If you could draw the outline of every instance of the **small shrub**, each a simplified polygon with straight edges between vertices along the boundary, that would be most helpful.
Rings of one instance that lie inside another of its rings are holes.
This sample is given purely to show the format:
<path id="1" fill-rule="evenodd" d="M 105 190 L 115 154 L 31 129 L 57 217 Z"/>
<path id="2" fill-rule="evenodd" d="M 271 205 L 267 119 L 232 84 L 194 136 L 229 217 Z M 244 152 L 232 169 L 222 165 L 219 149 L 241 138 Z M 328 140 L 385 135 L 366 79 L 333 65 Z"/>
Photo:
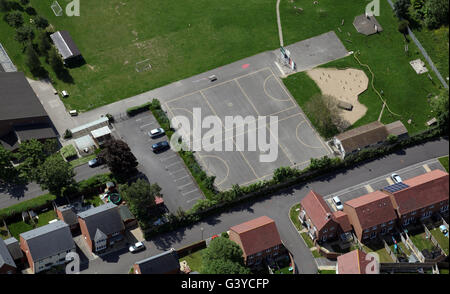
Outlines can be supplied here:
<path id="1" fill-rule="evenodd" d="M 402 20 L 401 22 L 400 20 L 398 27 L 398 31 L 403 34 L 406 35 L 408 34 L 408 30 L 409 22 L 406 20 Z"/>
<path id="2" fill-rule="evenodd" d="M 138 114 L 149 110 L 151 105 L 152 105 L 152 102 L 149 102 L 138 106 L 132 107 L 127 109 L 126 111 L 129 116 L 134 116 Z"/>
<path id="3" fill-rule="evenodd" d="M 63 139 L 67 139 L 72 138 L 72 132 L 68 129 L 66 129 L 66 130 L 63 137 L 65 138 Z"/>
<path id="4" fill-rule="evenodd" d="M 29 15 L 32 16 L 37 15 L 37 14 L 36 10 L 32 7 L 29 6 L 25 8 L 25 12 Z"/>
<path id="5" fill-rule="evenodd" d="M 17 12 L 12 12 L 14 13 L 8 13 L 4 16 L 4 20 L 12 27 L 17 28 L 21 27 L 24 23 L 23 17 L 22 17 L 21 13 Z"/>

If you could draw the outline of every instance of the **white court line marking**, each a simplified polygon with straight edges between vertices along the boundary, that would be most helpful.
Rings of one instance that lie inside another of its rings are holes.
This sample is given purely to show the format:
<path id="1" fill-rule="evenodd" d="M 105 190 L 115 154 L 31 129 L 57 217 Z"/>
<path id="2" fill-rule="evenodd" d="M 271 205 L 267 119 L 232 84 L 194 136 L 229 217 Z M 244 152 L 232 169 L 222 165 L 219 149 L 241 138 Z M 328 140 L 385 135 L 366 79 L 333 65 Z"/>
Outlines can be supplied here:
<path id="1" fill-rule="evenodd" d="M 431 170 L 428 165 L 429 164 L 424 164 L 423 167 L 426 171 L 427 172 L 431 172 Z"/>
<path id="2" fill-rule="evenodd" d="M 189 174 L 186 175 L 180 178 L 174 180 L 175 182 L 183 179 L 190 176 L 189 175 Z"/>
<path id="3" fill-rule="evenodd" d="M 181 162 L 177 162 L 166 166 L 166 168 L 168 168 L 177 164 L 183 163 Z"/>
<path id="4" fill-rule="evenodd" d="M 180 169 L 174 172 L 170 172 L 169 170 L 169 174 L 170 174 L 175 177 L 176 177 L 175 174 L 176 173 L 180 172 L 181 171 L 185 171 L 182 169 Z"/>
<path id="5" fill-rule="evenodd" d="M 135 120 L 137 121 L 135 122 L 138 122 L 142 120 L 144 118 L 140 118 Z"/>
<path id="6" fill-rule="evenodd" d="M 190 191 L 185 193 L 180 193 L 184 196 L 187 195 L 193 192 L 198 191 L 197 187 L 196 189 Z"/>

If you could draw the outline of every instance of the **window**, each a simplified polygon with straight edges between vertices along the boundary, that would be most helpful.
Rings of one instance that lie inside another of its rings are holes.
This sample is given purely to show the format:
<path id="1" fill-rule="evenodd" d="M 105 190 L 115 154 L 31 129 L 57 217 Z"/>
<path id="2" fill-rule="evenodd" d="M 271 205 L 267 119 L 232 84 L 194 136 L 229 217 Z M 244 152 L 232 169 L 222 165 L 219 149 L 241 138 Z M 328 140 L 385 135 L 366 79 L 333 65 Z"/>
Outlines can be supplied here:
<path id="1" fill-rule="evenodd" d="M 372 230 L 376 230 L 377 228 L 377 226 L 372 227 Z"/>
<path id="2" fill-rule="evenodd" d="M 371 230 L 368 229 L 364 230 L 364 233 L 366 233 L 370 231 Z"/>
<path id="3" fill-rule="evenodd" d="M 392 220 L 388 223 L 391 224 L 395 223 L 394 222 L 394 220 Z"/>
<path id="4" fill-rule="evenodd" d="M 333 227 L 330 228 L 330 231 L 334 231 L 335 229 L 334 225 Z"/>
<path id="5" fill-rule="evenodd" d="M 381 227 L 385 227 L 386 225 L 386 223 L 381 224 Z"/>
<path id="6" fill-rule="evenodd" d="M 262 254 L 263 253 L 259 252 L 258 251 L 257 256 L 261 256 Z"/>
<path id="7" fill-rule="evenodd" d="M 271 248 L 264 250 L 267 252 L 265 253 L 270 253 L 271 252 Z"/>
<path id="8" fill-rule="evenodd" d="M 328 231 L 328 229 L 326 229 L 325 228 L 324 233 L 327 233 Z"/>
<path id="9" fill-rule="evenodd" d="M 442 211 L 440 212 L 444 212 L 448 210 L 449 209 L 449 205 L 444 205 L 446 206 L 442 206 L 440 210 Z"/>
<path id="10" fill-rule="evenodd" d="M 429 206 L 429 209 L 433 209 L 434 207 L 434 205 Z"/>
<path id="11" fill-rule="evenodd" d="M 416 215 L 417 213 L 417 211 L 415 211 L 410 214 L 412 215 Z"/>
<path id="12" fill-rule="evenodd" d="M 367 235 L 363 235 L 363 239 L 366 239 L 370 236 Z"/>

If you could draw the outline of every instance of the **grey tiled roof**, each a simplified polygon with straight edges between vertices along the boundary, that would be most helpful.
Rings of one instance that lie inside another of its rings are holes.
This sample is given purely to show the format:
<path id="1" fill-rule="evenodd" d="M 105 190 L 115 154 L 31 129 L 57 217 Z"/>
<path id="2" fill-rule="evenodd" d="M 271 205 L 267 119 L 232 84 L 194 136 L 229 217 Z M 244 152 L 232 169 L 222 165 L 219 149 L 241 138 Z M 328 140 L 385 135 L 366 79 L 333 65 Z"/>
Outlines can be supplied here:
<path id="1" fill-rule="evenodd" d="M 20 235 L 27 243 L 33 260 L 40 260 L 54 255 L 61 252 L 71 250 L 75 248 L 75 244 L 72 237 L 69 227 L 65 222 L 61 221 L 55 222 L 27 232 L 20 234 Z"/>
<path id="2" fill-rule="evenodd" d="M 19 241 L 16 238 L 12 237 L 3 241 L 5 242 L 5 243 L 13 259 L 16 260 L 23 257 L 23 253 L 20 247 Z"/>
<path id="3" fill-rule="evenodd" d="M 104 240 L 107 239 L 107 235 L 106 235 L 99 229 L 98 228 L 95 234 L 94 241 L 96 242 L 100 240 Z"/>
<path id="4" fill-rule="evenodd" d="M 100 229 L 104 234 L 109 235 L 120 231 L 125 229 L 123 222 L 119 213 L 117 205 L 112 203 L 108 203 L 88 210 L 78 214 L 78 217 L 82 218 L 85 221 L 91 240 L 94 240 L 97 229 Z"/>
<path id="5" fill-rule="evenodd" d="M 78 223 L 78 219 L 76 214 L 72 206 L 70 205 L 66 205 L 56 208 L 61 212 L 63 219 L 63 221 L 67 223 L 69 225 L 73 225 Z"/>
<path id="6" fill-rule="evenodd" d="M 4 266 L 5 264 L 9 265 L 13 267 L 17 267 L 16 266 L 12 257 L 8 250 L 6 245 L 4 241 L 0 237 L 0 268 Z"/>
<path id="7" fill-rule="evenodd" d="M 178 256 L 175 250 L 172 249 L 162 253 L 140 261 L 136 262 L 140 269 L 142 274 L 162 274 L 167 273 L 180 268 Z"/>

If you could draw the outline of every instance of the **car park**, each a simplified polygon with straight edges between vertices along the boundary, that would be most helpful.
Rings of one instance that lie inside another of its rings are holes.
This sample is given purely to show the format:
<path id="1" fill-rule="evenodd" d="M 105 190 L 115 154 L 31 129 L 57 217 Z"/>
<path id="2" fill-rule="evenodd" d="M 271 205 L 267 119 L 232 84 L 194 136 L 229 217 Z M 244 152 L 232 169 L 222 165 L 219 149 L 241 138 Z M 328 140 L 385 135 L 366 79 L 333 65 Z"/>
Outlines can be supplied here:
<path id="1" fill-rule="evenodd" d="M 143 242 L 139 242 L 135 243 L 136 244 L 130 246 L 129 248 L 129 252 L 133 253 L 138 252 L 144 250 L 145 250 L 145 244 L 144 246 Z"/>
<path id="2" fill-rule="evenodd" d="M 165 134 L 165 132 L 163 128 L 156 128 L 147 133 L 151 138 L 155 138 L 161 136 Z"/>
<path id="3" fill-rule="evenodd" d="M 343 210 L 343 205 L 341 201 L 338 196 L 334 196 L 332 199 L 334 204 L 335 205 L 337 210 Z"/>
<path id="4" fill-rule="evenodd" d="M 151 147 L 154 153 L 159 152 L 165 150 L 169 148 L 169 143 L 166 141 L 161 141 L 163 142 L 159 142 L 152 145 Z"/>
<path id="5" fill-rule="evenodd" d="M 394 173 L 391 175 L 391 179 L 395 182 L 393 183 L 401 183 L 402 181 L 401 177 L 397 174 L 395 173 Z"/>

